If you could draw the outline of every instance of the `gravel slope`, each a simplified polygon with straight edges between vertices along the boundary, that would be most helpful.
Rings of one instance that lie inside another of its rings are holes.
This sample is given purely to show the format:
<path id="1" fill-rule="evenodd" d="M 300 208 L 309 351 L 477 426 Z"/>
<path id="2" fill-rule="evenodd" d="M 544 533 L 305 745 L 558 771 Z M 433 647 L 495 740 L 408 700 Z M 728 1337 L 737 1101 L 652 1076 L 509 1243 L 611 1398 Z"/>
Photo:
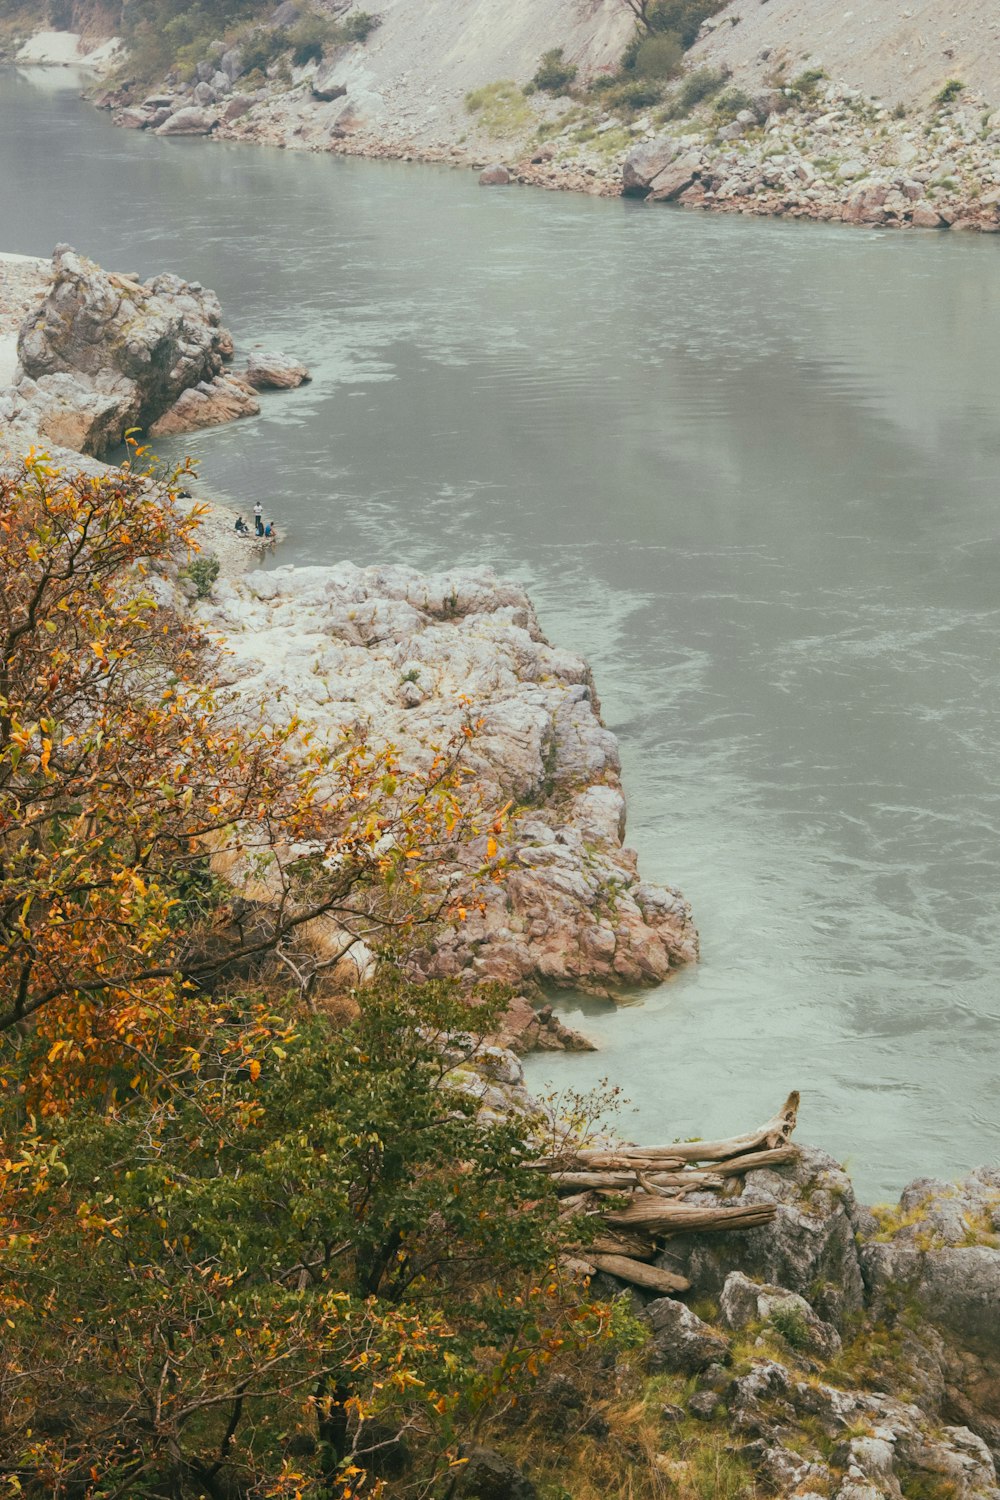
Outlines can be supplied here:
<path id="1" fill-rule="evenodd" d="M 995 0 L 909 0 L 904 6 L 889 0 L 858 0 L 750 0 L 731 0 L 710 36 L 697 44 L 690 57 L 694 64 L 730 65 L 741 86 L 762 81 L 781 59 L 787 61 L 792 76 L 809 66 L 822 66 L 834 80 L 891 103 L 926 104 L 948 78 L 958 78 L 997 107 L 1000 103 L 1000 4 Z"/>

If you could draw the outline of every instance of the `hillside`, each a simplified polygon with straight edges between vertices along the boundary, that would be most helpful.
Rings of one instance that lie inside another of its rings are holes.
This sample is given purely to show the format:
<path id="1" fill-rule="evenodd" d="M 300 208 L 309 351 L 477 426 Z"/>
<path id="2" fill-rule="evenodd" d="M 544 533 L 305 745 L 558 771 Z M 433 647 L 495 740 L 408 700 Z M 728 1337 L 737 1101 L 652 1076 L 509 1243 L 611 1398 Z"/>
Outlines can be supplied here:
<path id="1" fill-rule="evenodd" d="M 847 5 L 830 0 L 734 0 L 710 23 L 711 31 L 690 53 L 693 65 L 729 66 L 742 87 L 759 86 L 784 55 L 794 72 L 809 66 L 822 67 L 834 80 L 889 102 L 917 106 L 926 105 L 947 79 L 958 77 L 995 107 L 1000 105 L 1000 10 L 987 0 L 909 0 L 908 4 L 891 3 Z"/>

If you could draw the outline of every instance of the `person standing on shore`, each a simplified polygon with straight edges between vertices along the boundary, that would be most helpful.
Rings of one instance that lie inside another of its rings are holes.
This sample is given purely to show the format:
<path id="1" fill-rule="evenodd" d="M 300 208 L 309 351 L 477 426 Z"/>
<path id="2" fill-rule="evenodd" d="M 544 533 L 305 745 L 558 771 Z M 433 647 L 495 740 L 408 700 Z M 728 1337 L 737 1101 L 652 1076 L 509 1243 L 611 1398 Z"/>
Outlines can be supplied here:
<path id="1" fill-rule="evenodd" d="M 258 537 L 262 537 L 264 533 L 263 514 L 263 510 L 261 502 L 256 502 L 253 511 L 254 517 L 255 532 Z"/>

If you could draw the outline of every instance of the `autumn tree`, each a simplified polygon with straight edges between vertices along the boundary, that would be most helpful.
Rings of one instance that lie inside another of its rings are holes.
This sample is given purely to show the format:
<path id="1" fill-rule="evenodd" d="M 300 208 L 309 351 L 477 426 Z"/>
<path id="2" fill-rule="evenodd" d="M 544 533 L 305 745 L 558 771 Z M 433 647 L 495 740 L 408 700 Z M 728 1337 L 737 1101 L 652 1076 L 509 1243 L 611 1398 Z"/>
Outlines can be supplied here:
<path id="1" fill-rule="evenodd" d="M 163 1086 L 102 1109 L 92 1098 L 22 1136 L 6 1166 L 6 1233 L 0 1241 L 5 1354 L 0 1370 L 0 1467 L 27 1497 L 151 1500 L 378 1495 L 384 1479 L 395 1496 L 438 1494 L 481 1422 L 529 1391 L 541 1373 L 607 1333 L 607 1316 L 560 1269 L 560 1254 L 575 1230 L 533 1164 L 541 1152 L 531 1117 L 484 1106 L 480 1032 L 496 1022 L 498 999 L 475 1011 L 442 984 L 417 989 L 385 980 L 366 994 L 357 1019 L 344 1030 L 247 999 L 217 1023 L 200 1056 Z M 15 1138 L 16 1090 L 6 1098 L 7 1139 Z"/>
<path id="2" fill-rule="evenodd" d="M 197 545 L 197 518 L 178 511 L 175 486 L 136 470 L 62 474 L 36 455 L 0 481 L 0 849 L 0 1032 L 16 1047 L 27 1030 L 47 1044 L 33 1083 L 34 1099 L 45 1110 L 64 1084 L 75 1092 L 89 1073 L 104 1090 L 112 1065 L 142 1078 L 146 1054 L 171 1039 L 188 1042 L 199 999 L 211 998 L 271 954 L 285 959 L 305 988 L 316 964 L 302 956 L 302 936 L 322 933 L 328 966 L 364 938 L 374 946 L 439 914 L 451 895 L 446 881 L 425 889 L 424 872 L 442 869 L 446 850 L 468 836 L 471 795 L 456 770 L 462 747 L 444 747 L 420 775 L 403 774 L 390 750 L 346 738 L 331 749 L 317 746 L 294 719 L 278 731 L 260 729 L 211 691 L 212 662 L 204 641 L 161 600 L 167 591 L 151 570 L 174 567 L 178 550 Z"/>

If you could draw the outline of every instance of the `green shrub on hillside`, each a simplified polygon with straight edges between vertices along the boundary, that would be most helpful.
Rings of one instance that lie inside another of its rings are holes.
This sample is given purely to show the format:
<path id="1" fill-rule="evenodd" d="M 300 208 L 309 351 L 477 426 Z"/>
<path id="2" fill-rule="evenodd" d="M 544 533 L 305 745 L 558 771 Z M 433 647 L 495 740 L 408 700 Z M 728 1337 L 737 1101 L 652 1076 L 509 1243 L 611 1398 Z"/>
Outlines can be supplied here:
<path id="1" fill-rule="evenodd" d="M 819 84 L 827 79 L 828 75 L 823 68 L 812 68 L 804 71 L 791 81 L 790 86 L 794 94 L 807 101 L 813 99 L 818 91 Z"/>
<path id="2" fill-rule="evenodd" d="M 931 102 L 938 106 L 945 106 L 955 101 L 964 90 L 965 86 L 961 79 L 948 79 Z"/>
<path id="3" fill-rule="evenodd" d="M 645 34 L 673 33 L 679 37 L 682 47 L 686 50 L 692 46 L 704 21 L 725 7 L 727 0 L 655 0 L 645 8 Z"/>
<path id="4" fill-rule="evenodd" d="M 562 48 L 554 48 L 543 54 L 538 68 L 531 81 L 535 89 L 558 95 L 566 92 L 577 76 L 577 67 L 565 61 Z"/>
<path id="5" fill-rule="evenodd" d="M 664 80 L 672 79 L 681 71 L 683 63 L 683 48 L 679 36 L 672 31 L 644 37 L 636 51 L 632 70 L 638 78 Z"/>
<path id="6" fill-rule="evenodd" d="M 752 100 L 746 92 L 737 88 L 725 90 L 716 101 L 714 108 L 715 117 L 723 121 L 732 120 L 742 111 L 752 109 Z"/>
<path id="7" fill-rule="evenodd" d="M 346 16 L 337 24 L 342 40 L 349 43 L 364 43 L 368 38 L 381 24 L 381 18 L 374 14 L 363 11 L 355 11 Z"/>

